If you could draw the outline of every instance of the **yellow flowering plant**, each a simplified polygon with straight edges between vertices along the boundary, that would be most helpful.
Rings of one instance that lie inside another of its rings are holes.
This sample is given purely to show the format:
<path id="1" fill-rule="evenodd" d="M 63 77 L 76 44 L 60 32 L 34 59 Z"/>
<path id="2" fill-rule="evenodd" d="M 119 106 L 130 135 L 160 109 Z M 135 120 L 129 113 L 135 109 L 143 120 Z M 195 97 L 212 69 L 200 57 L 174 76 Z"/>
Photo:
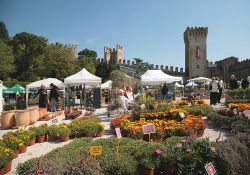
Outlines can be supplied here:
<path id="1" fill-rule="evenodd" d="M 4 135 L 3 136 L 3 141 L 6 146 L 12 150 L 16 150 L 23 146 L 24 144 L 24 143 L 21 139 L 14 135 L 16 134 L 12 132 L 9 132 Z"/>
<path id="2" fill-rule="evenodd" d="M 0 146 L 0 169 L 4 167 L 8 162 L 14 158 L 14 154 L 13 150 L 10 149 L 10 148 L 2 146 Z"/>

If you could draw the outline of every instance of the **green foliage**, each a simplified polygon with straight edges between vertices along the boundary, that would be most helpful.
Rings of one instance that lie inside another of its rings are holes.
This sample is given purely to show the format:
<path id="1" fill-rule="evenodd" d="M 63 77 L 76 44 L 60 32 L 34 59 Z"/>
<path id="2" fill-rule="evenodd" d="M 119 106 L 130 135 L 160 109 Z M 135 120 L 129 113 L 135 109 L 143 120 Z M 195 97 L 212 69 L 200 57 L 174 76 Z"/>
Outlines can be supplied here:
<path id="1" fill-rule="evenodd" d="M 7 41 L 9 38 L 9 34 L 7 29 L 3 21 L 1 21 L 0 24 L 0 40 Z"/>
<path id="2" fill-rule="evenodd" d="M 250 168 L 250 144 L 249 133 L 247 134 L 239 135 L 238 137 L 229 139 L 225 141 L 217 143 L 215 146 L 218 156 L 216 160 L 216 168 L 219 173 L 219 174 L 228 175 L 245 175 L 249 174 Z"/>
<path id="3" fill-rule="evenodd" d="M 196 115 L 200 115 L 204 116 L 208 114 L 207 113 L 211 110 L 212 110 L 212 107 L 210 106 L 192 106 L 188 107 L 182 109 L 185 110 L 190 114 Z"/>
<path id="4" fill-rule="evenodd" d="M 12 52 L 12 48 L 6 44 L 2 41 L 0 39 L 0 78 L 1 80 L 5 80 L 10 77 L 13 72 L 15 71 L 14 60 L 14 56 Z"/>
<path id="5" fill-rule="evenodd" d="M 97 58 L 97 54 L 96 51 L 88 49 L 84 48 L 86 49 L 80 51 L 78 54 L 80 57 L 88 58 L 92 58 L 96 59 Z"/>
<path id="6" fill-rule="evenodd" d="M 47 124 L 44 124 L 37 127 L 33 127 L 29 129 L 33 131 L 36 133 L 36 136 L 42 136 L 47 134 L 48 130 Z"/>
<path id="7" fill-rule="evenodd" d="M 103 83 L 107 81 L 108 79 L 109 81 L 109 78 L 110 70 L 106 64 L 97 64 L 96 69 L 96 76 L 101 77 L 102 79 L 102 81 Z"/>
<path id="8" fill-rule="evenodd" d="M 58 125 L 52 124 L 54 125 L 49 126 L 47 130 L 47 133 L 50 134 L 55 135 L 59 135 L 59 129 Z"/>
<path id="9" fill-rule="evenodd" d="M 80 69 L 84 68 L 90 72 L 90 73 L 95 74 L 96 70 L 95 63 L 95 59 L 91 58 L 87 58 L 83 57 L 80 56 L 78 59 L 78 63 L 79 69 Z"/>
<path id="10" fill-rule="evenodd" d="M 71 74 L 76 73 L 76 60 L 74 55 L 69 49 L 62 47 L 59 45 L 51 44 L 46 48 L 44 56 L 43 55 L 40 59 L 40 62 L 42 66 L 40 73 L 43 77 L 55 77 L 62 80 L 68 76 L 73 75 Z"/>
<path id="11" fill-rule="evenodd" d="M 40 60 L 39 62 L 40 57 L 44 52 L 47 45 L 47 41 L 48 40 L 43 37 L 28 33 L 24 32 L 17 34 L 13 37 L 11 43 L 13 47 L 13 52 L 15 56 L 15 62 L 17 71 L 16 74 L 16 78 L 17 76 L 19 80 L 31 81 L 36 80 L 39 78 L 36 76 L 40 69 Z"/>
<path id="12" fill-rule="evenodd" d="M 228 91 L 228 94 L 226 99 L 226 103 L 242 102 L 250 102 L 250 89 L 248 88 L 246 89 L 237 89 Z"/>

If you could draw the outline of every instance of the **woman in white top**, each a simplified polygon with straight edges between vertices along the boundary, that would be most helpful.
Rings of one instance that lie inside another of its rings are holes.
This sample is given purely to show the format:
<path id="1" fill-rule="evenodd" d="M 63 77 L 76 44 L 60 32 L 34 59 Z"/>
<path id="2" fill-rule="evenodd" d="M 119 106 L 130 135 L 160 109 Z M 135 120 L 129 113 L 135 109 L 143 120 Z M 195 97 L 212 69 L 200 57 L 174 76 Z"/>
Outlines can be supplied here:
<path id="1" fill-rule="evenodd" d="M 210 105 L 216 105 L 218 97 L 219 89 L 219 83 L 215 78 L 214 76 L 212 79 L 212 80 L 209 85 L 210 93 Z"/>
<path id="2" fill-rule="evenodd" d="M 124 91 L 122 90 L 119 91 L 119 96 L 118 100 L 124 112 L 128 113 L 129 112 L 127 108 L 128 104 L 129 104 L 130 100 L 124 96 Z"/>

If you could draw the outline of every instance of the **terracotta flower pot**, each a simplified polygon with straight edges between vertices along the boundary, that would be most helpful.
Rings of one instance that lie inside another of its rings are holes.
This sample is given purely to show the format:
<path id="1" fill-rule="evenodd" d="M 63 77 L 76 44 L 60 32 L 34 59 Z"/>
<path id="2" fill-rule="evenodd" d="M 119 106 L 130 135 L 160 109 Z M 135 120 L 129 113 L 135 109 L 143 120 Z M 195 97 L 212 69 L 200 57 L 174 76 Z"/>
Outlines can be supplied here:
<path id="1" fill-rule="evenodd" d="M 206 129 L 200 129 L 202 130 L 198 130 L 197 133 L 197 137 L 202 137 L 204 134 L 204 130 Z"/>
<path id="2" fill-rule="evenodd" d="M 35 144 L 36 139 L 35 138 L 31 138 L 29 141 L 28 146 L 31 146 Z"/>
<path id="3" fill-rule="evenodd" d="M 27 145 L 23 145 L 23 146 L 19 148 L 19 154 L 25 153 L 27 150 Z"/>
<path id="4" fill-rule="evenodd" d="M 0 169 L 0 175 L 4 175 L 4 167 Z"/>
<path id="5" fill-rule="evenodd" d="M 69 136 L 60 136 L 60 140 L 63 142 L 67 142 L 69 140 Z"/>
<path id="6" fill-rule="evenodd" d="M 19 153 L 19 150 L 15 150 L 14 153 L 14 158 L 17 158 Z"/>
<path id="7" fill-rule="evenodd" d="M 26 126 L 30 124 L 30 119 L 29 110 L 17 110 L 15 116 L 16 126 L 20 126 L 24 125 Z"/>
<path id="8" fill-rule="evenodd" d="M 47 121 L 52 119 L 53 118 L 53 114 L 51 113 L 46 113 L 44 117 L 45 120 Z"/>
<path id="9" fill-rule="evenodd" d="M 39 111 L 39 120 L 43 118 L 44 118 L 45 114 L 46 112 L 47 114 L 47 108 L 40 108 L 38 109 Z"/>
<path id="10" fill-rule="evenodd" d="M 103 129 L 102 131 L 98 131 L 97 133 L 97 137 L 102 137 L 104 132 Z"/>
<path id="11" fill-rule="evenodd" d="M 32 110 L 31 108 L 29 112 L 30 116 L 30 124 L 34 124 L 35 122 L 39 120 L 39 113 L 38 108 L 32 108 Z"/>
<path id="12" fill-rule="evenodd" d="M 89 132 L 90 133 L 85 133 L 85 137 L 94 137 L 94 134 Z"/>
<path id="13" fill-rule="evenodd" d="M 4 167 L 4 174 L 6 174 L 10 172 L 11 171 L 12 161 L 12 160 L 8 162 Z"/>
<path id="14" fill-rule="evenodd" d="M 15 115 L 14 111 L 4 111 L 2 112 L 1 121 L 1 128 L 4 129 L 9 129 L 13 127 L 14 125 L 15 127 Z"/>
<path id="15" fill-rule="evenodd" d="M 141 171 L 141 175 L 154 175 L 154 169 L 150 169 L 143 167 L 142 167 Z"/>
<path id="16" fill-rule="evenodd" d="M 175 175 L 175 171 L 176 169 L 175 164 L 164 163 L 163 166 L 163 175 Z"/>
<path id="17" fill-rule="evenodd" d="M 36 139 L 36 143 L 41 143 L 45 142 L 45 138 L 46 140 L 45 135 L 41 135 L 43 136 L 37 136 Z"/>
<path id="18" fill-rule="evenodd" d="M 53 134 L 49 134 L 48 137 L 48 141 L 56 141 L 58 137 L 57 136 Z"/>

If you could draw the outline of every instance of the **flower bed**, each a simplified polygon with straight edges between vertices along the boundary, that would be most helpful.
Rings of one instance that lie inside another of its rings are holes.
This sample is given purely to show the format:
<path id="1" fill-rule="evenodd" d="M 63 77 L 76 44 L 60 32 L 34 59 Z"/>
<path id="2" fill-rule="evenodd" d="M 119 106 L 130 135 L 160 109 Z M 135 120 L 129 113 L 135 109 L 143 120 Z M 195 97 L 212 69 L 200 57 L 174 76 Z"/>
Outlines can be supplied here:
<path id="1" fill-rule="evenodd" d="M 34 174 L 37 168 L 38 162 L 40 159 L 40 170 L 44 171 L 47 174 L 93 174 L 97 175 L 108 174 L 124 174 L 128 175 L 143 174 L 145 169 L 148 169 L 152 171 L 156 174 L 171 174 L 185 175 L 189 173 L 191 174 L 202 175 L 207 174 L 204 166 L 210 162 L 212 162 L 216 169 L 218 175 L 229 174 L 238 174 L 247 175 L 250 166 L 248 158 L 250 149 L 247 146 L 250 141 L 242 138 L 224 141 L 219 143 L 212 143 L 207 139 L 198 140 L 176 137 L 172 137 L 161 143 L 150 143 L 139 140 L 135 140 L 127 138 L 123 138 L 119 139 L 120 146 L 118 150 L 119 154 L 117 154 L 117 149 L 118 139 L 99 139 L 94 141 L 87 139 L 77 139 L 65 146 L 52 151 L 41 158 L 32 159 L 18 165 L 17 172 L 19 175 Z M 89 155 L 89 146 L 102 146 L 103 150 L 102 153 L 94 158 Z M 226 149 L 229 142 L 232 149 Z M 233 151 L 234 155 L 230 155 L 231 151 Z M 234 143 L 236 143 L 234 148 Z"/>
<path id="2" fill-rule="evenodd" d="M 197 131 L 204 130 L 207 126 L 205 122 L 201 117 L 202 116 L 189 115 L 187 111 L 183 109 L 173 108 L 169 110 L 164 112 L 141 112 L 139 115 L 139 119 L 134 117 L 129 114 L 120 116 L 116 118 L 111 121 L 111 128 L 120 127 L 123 135 L 129 137 L 137 139 L 143 138 L 143 125 L 150 124 L 148 123 L 154 124 L 156 131 L 152 136 L 154 138 L 167 138 L 173 136 L 183 136 L 196 135 Z M 183 112 L 184 116 L 181 114 Z"/>

